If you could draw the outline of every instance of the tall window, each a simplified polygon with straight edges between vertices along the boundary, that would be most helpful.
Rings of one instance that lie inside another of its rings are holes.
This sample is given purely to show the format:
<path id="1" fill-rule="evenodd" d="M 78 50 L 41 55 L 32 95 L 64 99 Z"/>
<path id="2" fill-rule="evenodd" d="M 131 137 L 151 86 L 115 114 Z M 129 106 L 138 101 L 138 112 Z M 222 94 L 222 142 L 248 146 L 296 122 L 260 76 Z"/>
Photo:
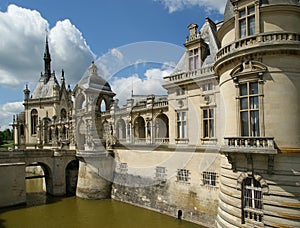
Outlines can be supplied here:
<path id="1" fill-rule="evenodd" d="M 67 113 L 65 109 L 64 108 L 62 109 L 61 110 L 60 116 L 62 121 L 66 120 L 67 116 Z"/>
<path id="2" fill-rule="evenodd" d="M 203 137 L 206 138 L 213 138 L 214 136 L 214 109 L 210 108 L 208 108 L 203 110 Z"/>
<path id="3" fill-rule="evenodd" d="M 31 112 L 31 134 L 35 134 L 37 133 L 38 117 L 38 113 L 36 109 L 33 109 Z"/>
<path id="4" fill-rule="evenodd" d="M 262 208 L 263 210 L 263 196 L 261 186 L 259 182 L 252 177 L 248 177 L 243 181 L 242 186 L 242 223 L 245 223 L 246 220 L 254 221 L 258 222 L 262 222 L 263 213 Z"/>
<path id="5" fill-rule="evenodd" d="M 197 47 L 196 49 L 190 50 L 189 53 L 189 69 L 190 71 L 194 70 L 199 69 L 199 50 Z"/>
<path id="6" fill-rule="evenodd" d="M 180 112 L 177 112 L 177 138 L 182 139 L 187 138 L 187 113 L 184 111 Z"/>
<path id="7" fill-rule="evenodd" d="M 252 136 L 250 137 L 260 136 L 259 112 L 259 101 L 258 86 L 258 82 L 246 82 L 248 83 L 241 84 L 240 87 L 240 107 L 241 129 L 241 136 Z"/>
<path id="8" fill-rule="evenodd" d="M 246 36 L 254 35 L 255 33 L 255 6 L 252 5 L 244 8 L 239 11 L 239 32 L 240 38 L 242 38 Z"/>

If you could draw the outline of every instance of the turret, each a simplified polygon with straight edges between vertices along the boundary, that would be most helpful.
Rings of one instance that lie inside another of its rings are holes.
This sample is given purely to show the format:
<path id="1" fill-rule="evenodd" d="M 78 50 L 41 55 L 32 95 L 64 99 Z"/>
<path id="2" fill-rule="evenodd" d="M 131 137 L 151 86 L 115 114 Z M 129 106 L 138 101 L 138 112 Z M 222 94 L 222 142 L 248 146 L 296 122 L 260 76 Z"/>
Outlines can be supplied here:
<path id="1" fill-rule="evenodd" d="M 30 96 L 30 89 L 29 91 L 28 86 L 26 83 L 26 86 L 23 92 L 24 92 L 24 100 L 28 100 Z"/>

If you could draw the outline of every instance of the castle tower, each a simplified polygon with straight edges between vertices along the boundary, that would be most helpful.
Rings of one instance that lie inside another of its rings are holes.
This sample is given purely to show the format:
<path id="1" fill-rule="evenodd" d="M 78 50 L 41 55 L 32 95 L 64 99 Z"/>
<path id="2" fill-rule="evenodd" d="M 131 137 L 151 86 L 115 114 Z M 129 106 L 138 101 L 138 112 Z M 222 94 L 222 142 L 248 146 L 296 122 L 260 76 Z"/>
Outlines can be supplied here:
<path id="1" fill-rule="evenodd" d="M 90 67 L 89 67 L 87 75 L 82 78 L 76 86 L 74 90 L 75 104 L 74 118 L 76 129 L 75 133 L 77 145 L 77 157 L 80 157 L 78 182 L 76 195 L 83 198 L 92 198 L 94 199 L 109 198 L 111 190 L 111 182 L 113 177 L 114 161 L 112 153 L 109 149 L 109 146 L 112 142 L 111 124 L 104 125 L 105 119 L 101 117 L 108 111 L 112 105 L 115 94 L 112 92 L 110 86 L 107 81 L 100 77 L 96 66 L 93 61 Z"/>
<path id="2" fill-rule="evenodd" d="M 220 93 L 223 99 L 223 107 L 221 107 L 225 128 L 224 142 L 221 151 L 223 158 L 221 169 L 222 173 L 218 214 L 218 227 L 299 227 L 300 223 L 298 174 L 300 161 L 300 121 L 299 117 L 300 105 L 300 54 L 300 7 L 298 0 L 251 0 L 228 0 L 224 17 L 224 22 L 218 33 L 221 43 L 221 48 L 216 56 L 215 71 L 219 78 Z"/>

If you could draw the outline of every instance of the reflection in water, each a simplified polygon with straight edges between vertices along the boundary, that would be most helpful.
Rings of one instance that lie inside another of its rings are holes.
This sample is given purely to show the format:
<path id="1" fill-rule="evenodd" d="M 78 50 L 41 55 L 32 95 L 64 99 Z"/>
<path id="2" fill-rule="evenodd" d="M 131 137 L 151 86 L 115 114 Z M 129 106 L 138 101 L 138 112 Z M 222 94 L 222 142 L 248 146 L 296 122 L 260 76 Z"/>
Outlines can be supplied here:
<path id="1" fill-rule="evenodd" d="M 63 198 L 59 197 L 51 197 L 42 192 L 43 186 L 43 179 L 27 179 L 26 181 L 28 204 L 26 207 L 20 207 L 9 210 L 4 210 L 0 211 L 0 228 L 5 227 L 5 228 L 28 227 L 32 228 L 39 227 L 58 227 L 70 227 L 87 228 L 92 227 L 119 228 L 146 228 L 151 227 L 162 228 L 200 228 L 201 226 L 183 221 L 151 211 L 113 200 L 85 200 L 74 197 Z"/>

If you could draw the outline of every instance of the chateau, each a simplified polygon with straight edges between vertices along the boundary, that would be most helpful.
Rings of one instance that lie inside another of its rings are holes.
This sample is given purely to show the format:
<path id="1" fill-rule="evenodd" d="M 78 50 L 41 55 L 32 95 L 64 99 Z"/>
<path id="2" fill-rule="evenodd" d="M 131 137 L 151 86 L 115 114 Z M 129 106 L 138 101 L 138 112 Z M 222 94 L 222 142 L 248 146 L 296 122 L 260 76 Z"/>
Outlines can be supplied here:
<path id="1" fill-rule="evenodd" d="M 300 227 L 300 56 L 300 4 L 298 0 L 227 0 L 223 22 L 216 23 L 207 18 L 200 29 L 196 23 L 188 26 L 189 33 L 184 42 L 186 50 L 172 74 L 164 78 L 163 86 L 167 91 L 167 96 L 142 96 L 134 95 L 128 99 L 126 105 L 120 106 L 108 82 L 99 76 L 96 64 L 92 63 L 86 75 L 81 79 L 73 90 L 66 87 L 63 71 L 60 85 L 51 69 L 51 60 L 47 38 L 44 57 L 45 68 L 35 89 L 31 94 L 27 86 L 24 91 L 24 111 L 18 115 L 14 122 L 15 150 L 45 149 L 60 152 L 75 151 L 79 162 L 76 195 L 83 198 L 100 199 L 109 197 L 210 227 Z"/>

